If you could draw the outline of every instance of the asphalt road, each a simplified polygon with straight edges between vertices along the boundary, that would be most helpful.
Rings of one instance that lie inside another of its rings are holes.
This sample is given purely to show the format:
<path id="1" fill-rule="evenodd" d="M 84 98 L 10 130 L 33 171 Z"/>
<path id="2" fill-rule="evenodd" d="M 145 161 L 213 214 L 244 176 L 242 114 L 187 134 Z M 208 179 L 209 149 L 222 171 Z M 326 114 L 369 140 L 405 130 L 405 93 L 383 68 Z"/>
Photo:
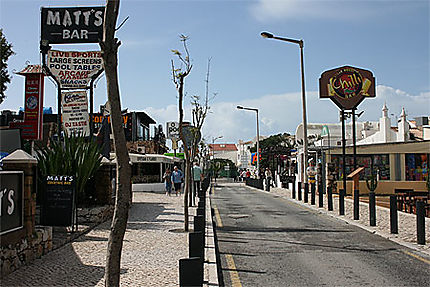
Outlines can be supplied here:
<path id="1" fill-rule="evenodd" d="M 425 258 L 411 250 L 345 222 L 306 208 L 284 198 L 234 184 L 215 187 L 212 204 L 215 211 L 216 230 L 221 261 L 224 286 L 379 286 L 430 286 L 430 258 Z"/>

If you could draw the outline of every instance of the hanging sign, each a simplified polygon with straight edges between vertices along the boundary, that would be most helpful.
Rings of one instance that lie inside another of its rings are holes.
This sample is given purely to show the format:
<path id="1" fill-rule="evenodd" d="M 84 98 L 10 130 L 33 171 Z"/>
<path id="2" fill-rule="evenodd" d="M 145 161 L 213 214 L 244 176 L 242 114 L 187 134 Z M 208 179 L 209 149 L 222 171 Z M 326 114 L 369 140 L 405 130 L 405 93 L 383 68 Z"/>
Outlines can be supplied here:
<path id="1" fill-rule="evenodd" d="M 349 66 L 342 66 L 344 67 L 337 68 L 323 72 L 319 80 L 320 88 L 320 98 L 329 98 L 340 108 L 346 110 L 354 109 L 367 97 L 376 97 L 375 88 L 375 79 L 371 71 L 366 70 Z"/>
<path id="2" fill-rule="evenodd" d="M 63 112 L 62 117 L 63 123 L 63 127 L 66 132 L 70 136 L 75 134 L 86 136 L 90 135 L 89 122 L 88 103 L 86 91 L 76 91 L 74 92 L 62 92 L 62 108 Z"/>
<path id="3" fill-rule="evenodd" d="M 17 230 L 23 228 L 24 196 L 23 198 L 24 175 L 22 171 L 0 171 L 0 235 Z"/>
<path id="4" fill-rule="evenodd" d="M 103 61 L 100 51 L 88 51 L 84 52 L 80 51 L 65 51 L 49 50 L 48 53 L 47 65 L 50 71 L 60 84 L 61 88 L 71 88 L 76 89 L 83 88 L 87 88 L 90 84 L 91 79 L 99 73 L 103 68 Z"/>
<path id="5" fill-rule="evenodd" d="M 41 42 L 46 45 L 53 44 L 82 43 L 97 43 L 101 41 L 103 37 L 103 25 L 105 9 L 104 5 L 99 7 L 57 7 L 41 8 Z"/>

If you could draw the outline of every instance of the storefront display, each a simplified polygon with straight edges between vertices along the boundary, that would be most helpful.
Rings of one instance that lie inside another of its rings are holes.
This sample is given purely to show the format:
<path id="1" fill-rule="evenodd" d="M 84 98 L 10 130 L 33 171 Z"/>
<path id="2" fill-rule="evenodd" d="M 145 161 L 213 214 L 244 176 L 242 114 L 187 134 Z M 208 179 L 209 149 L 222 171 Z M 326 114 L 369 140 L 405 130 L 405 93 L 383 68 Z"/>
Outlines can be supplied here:
<path id="1" fill-rule="evenodd" d="M 390 180 L 390 175 L 389 154 L 383 154 L 381 155 L 357 155 L 357 167 L 363 167 L 365 168 L 364 172 L 360 176 L 360 180 L 364 180 L 370 176 L 372 168 L 374 172 L 378 172 L 380 180 Z M 338 180 L 343 178 L 342 172 L 343 166 L 343 162 L 342 155 L 332 155 L 332 162 L 335 163 L 337 177 L 338 175 Z M 354 171 L 354 160 L 352 155 L 346 155 L 346 174 L 348 175 Z"/>
<path id="2" fill-rule="evenodd" d="M 428 165 L 430 157 L 430 154 L 424 154 L 406 154 L 405 156 L 405 160 L 406 168 L 405 166 L 406 176 L 406 180 L 409 181 L 422 181 L 426 180 L 429 175 Z"/>

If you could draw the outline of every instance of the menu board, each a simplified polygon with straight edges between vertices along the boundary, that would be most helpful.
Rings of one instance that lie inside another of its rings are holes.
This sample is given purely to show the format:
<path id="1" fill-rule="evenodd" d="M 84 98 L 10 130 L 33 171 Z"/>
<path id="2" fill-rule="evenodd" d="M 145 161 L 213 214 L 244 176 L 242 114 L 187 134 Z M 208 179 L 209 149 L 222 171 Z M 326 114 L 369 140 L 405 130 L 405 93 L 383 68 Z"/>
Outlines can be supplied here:
<path id="1" fill-rule="evenodd" d="M 41 224 L 48 226 L 72 226 L 74 221 L 75 197 L 75 181 L 73 176 L 62 176 L 57 175 L 53 176 L 47 176 L 43 198 L 41 217 Z"/>

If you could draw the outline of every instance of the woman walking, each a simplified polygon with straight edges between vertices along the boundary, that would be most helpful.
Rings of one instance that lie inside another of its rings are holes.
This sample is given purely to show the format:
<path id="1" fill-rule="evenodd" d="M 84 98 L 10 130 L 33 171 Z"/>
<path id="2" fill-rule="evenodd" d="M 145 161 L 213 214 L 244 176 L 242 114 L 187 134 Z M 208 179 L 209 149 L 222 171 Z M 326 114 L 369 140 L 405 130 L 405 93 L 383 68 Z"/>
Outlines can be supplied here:
<path id="1" fill-rule="evenodd" d="M 171 178 L 172 174 L 169 168 L 167 168 L 163 176 L 164 182 L 165 180 L 166 195 L 171 196 L 172 183 L 172 179 Z"/>

